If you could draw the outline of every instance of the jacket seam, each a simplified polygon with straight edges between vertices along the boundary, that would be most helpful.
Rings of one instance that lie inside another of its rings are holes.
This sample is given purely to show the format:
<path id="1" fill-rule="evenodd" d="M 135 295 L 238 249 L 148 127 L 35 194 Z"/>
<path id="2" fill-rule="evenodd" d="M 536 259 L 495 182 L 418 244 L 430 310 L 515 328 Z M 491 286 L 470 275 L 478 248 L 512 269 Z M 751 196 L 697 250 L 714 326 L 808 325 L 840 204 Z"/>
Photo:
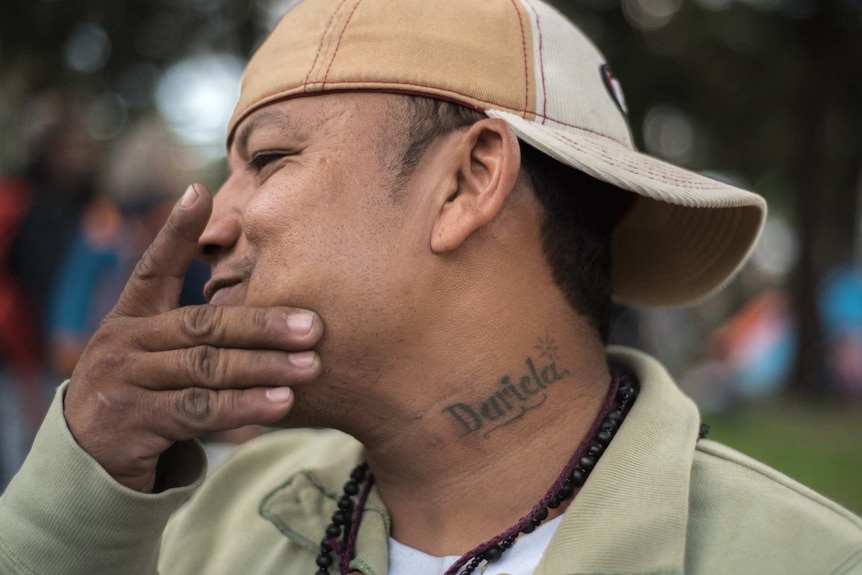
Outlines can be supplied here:
<path id="1" fill-rule="evenodd" d="M 860 547 L 830 573 L 833 575 L 841 575 L 846 573 L 850 573 L 849 569 L 855 566 L 862 565 L 862 547 Z"/>
<path id="2" fill-rule="evenodd" d="M 281 491 L 293 483 L 299 473 L 292 476 L 283 483 L 279 485 L 271 491 L 263 498 L 258 506 L 258 514 L 275 526 L 277 530 L 287 537 L 313 552 L 317 549 L 316 543 L 297 532 L 293 530 L 276 515 L 268 512 L 266 506 L 274 495 Z"/>
<path id="3" fill-rule="evenodd" d="M 10 562 L 20 569 L 24 571 L 25 575 L 37 575 L 37 573 L 19 560 L 17 557 L 15 557 L 2 539 L 0 539 L 0 552 L 2 552 L 4 556 L 8 558 Z"/>

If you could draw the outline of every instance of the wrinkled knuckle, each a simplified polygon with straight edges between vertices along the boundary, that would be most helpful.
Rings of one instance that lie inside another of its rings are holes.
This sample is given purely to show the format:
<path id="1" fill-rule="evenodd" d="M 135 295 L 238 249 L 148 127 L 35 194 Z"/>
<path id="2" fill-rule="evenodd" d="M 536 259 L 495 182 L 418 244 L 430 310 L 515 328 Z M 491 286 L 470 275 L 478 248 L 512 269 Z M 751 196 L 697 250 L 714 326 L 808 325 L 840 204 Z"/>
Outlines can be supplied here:
<path id="1" fill-rule="evenodd" d="M 213 393 L 209 390 L 201 388 L 187 388 L 178 396 L 176 409 L 184 419 L 194 422 L 205 422 L 209 420 L 214 409 L 213 402 Z"/>
<path id="2" fill-rule="evenodd" d="M 104 321 L 91 337 L 88 346 L 92 348 L 102 350 L 106 349 L 109 350 L 119 348 L 123 346 L 127 339 L 128 326 L 126 326 L 121 322 L 115 319 L 111 321 Z"/>
<path id="3" fill-rule="evenodd" d="M 123 373 L 128 362 L 130 354 L 124 350 L 120 349 L 121 350 L 111 350 L 104 353 L 101 357 L 101 365 L 103 370 L 107 373 L 111 373 L 118 374 Z"/>
<path id="4" fill-rule="evenodd" d="M 211 381 L 217 372 L 219 363 L 220 350 L 214 346 L 202 345 L 191 349 L 192 356 L 190 363 L 191 377 L 193 381 L 201 383 Z"/>
<path id="5" fill-rule="evenodd" d="M 138 281 L 148 281 L 153 279 L 157 275 L 155 271 L 153 259 L 153 249 L 151 245 L 145 252 L 135 267 L 133 274 L 133 278 Z"/>
<path id="6" fill-rule="evenodd" d="M 190 306 L 184 309 L 181 321 L 181 328 L 185 335 L 193 339 L 200 339 L 212 335 L 216 328 L 218 321 L 218 308 L 215 306 L 201 305 L 199 306 Z"/>
<path id="7" fill-rule="evenodd" d="M 259 331 L 264 331 L 268 324 L 269 319 L 268 315 L 267 310 L 263 309 L 255 309 L 252 314 L 251 320 L 254 328 Z"/>

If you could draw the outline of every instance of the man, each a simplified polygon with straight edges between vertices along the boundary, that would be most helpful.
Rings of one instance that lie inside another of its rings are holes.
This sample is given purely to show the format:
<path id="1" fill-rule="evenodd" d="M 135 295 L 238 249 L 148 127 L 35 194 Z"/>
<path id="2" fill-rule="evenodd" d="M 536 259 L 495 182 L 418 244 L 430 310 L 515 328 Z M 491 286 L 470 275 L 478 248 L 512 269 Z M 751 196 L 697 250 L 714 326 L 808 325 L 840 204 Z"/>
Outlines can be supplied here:
<path id="1" fill-rule="evenodd" d="M 746 259 L 764 219 L 762 199 L 640 155 L 632 149 L 619 87 L 598 52 L 554 10 L 536 1 L 307 0 L 291 10 L 249 64 L 228 138 L 231 173 L 214 202 L 199 185 L 188 189 L 54 404 L 27 464 L 5 494 L 0 509 L 0 564 L 9 573 L 313 574 L 536 573 L 859 573 L 862 568 L 862 524 L 857 517 L 763 466 L 699 436 L 699 414 L 655 361 L 632 350 L 605 349 L 610 298 L 650 306 L 699 300 L 722 286 Z M 252 443 L 209 480 L 164 529 L 169 517 L 202 481 L 203 455 L 193 436 L 250 423 L 338 429 L 281 432 Z M 183 270 L 198 252 L 212 265 L 208 307 L 174 309 Z"/>

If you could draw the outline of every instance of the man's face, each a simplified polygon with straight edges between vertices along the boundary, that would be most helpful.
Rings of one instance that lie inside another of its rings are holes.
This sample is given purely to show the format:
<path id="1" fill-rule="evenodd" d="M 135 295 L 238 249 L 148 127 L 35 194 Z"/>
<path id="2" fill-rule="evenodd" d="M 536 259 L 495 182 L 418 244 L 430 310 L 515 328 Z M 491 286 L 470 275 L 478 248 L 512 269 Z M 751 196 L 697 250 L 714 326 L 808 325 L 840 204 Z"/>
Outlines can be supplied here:
<path id="1" fill-rule="evenodd" d="M 419 262 L 429 253 L 428 240 L 433 223 L 421 188 L 408 183 L 404 201 L 393 201 L 394 172 L 402 149 L 399 124 L 388 119 L 404 105 L 391 95 L 353 93 L 297 98 L 270 105 L 254 113 L 239 124 L 229 155 L 231 175 L 216 196 L 212 218 L 200 241 L 212 267 L 212 278 L 206 294 L 213 304 L 264 306 L 285 305 L 316 310 L 326 326 L 324 361 L 353 360 L 364 353 L 372 355 L 375 347 L 397 341 L 415 295 L 413 288 L 424 273 Z M 410 181 L 420 181 L 418 171 Z"/>

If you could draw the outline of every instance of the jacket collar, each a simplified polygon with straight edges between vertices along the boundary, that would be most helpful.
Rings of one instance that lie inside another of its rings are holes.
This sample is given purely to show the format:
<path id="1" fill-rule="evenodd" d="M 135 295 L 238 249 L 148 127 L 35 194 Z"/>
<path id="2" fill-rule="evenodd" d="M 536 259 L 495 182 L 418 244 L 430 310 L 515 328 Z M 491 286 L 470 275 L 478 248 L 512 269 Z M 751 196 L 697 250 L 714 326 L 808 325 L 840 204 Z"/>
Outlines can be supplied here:
<path id="1" fill-rule="evenodd" d="M 678 574 L 684 571 L 690 475 L 700 420 L 696 406 L 678 389 L 662 366 L 649 356 L 629 349 L 613 347 L 608 350 L 609 359 L 637 376 L 642 384 L 640 394 L 622 426 L 568 510 L 536 571 L 536 575 L 613 574 Z M 349 472 L 362 458 L 361 445 L 350 438 L 345 438 L 351 445 L 329 465 L 299 472 L 269 494 L 260 504 L 260 514 L 274 524 L 286 536 L 315 553 Z M 375 488 L 370 495 L 357 538 L 357 556 L 350 565 L 368 575 L 387 575 L 389 516 Z"/>
<path id="2" fill-rule="evenodd" d="M 657 574 L 680 573 L 684 571 L 690 476 L 700 420 L 697 408 L 675 385 L 666 371 L 656 360 L 642 353 L 613 346 L 607 351 L 610 361 L 632 372 L 641 381 L 640 393 L 625 421 L 592 472 L 589 479 L 567 510 L 564 518 L 537 570 L 537 575 L 604 574 Z"/>

